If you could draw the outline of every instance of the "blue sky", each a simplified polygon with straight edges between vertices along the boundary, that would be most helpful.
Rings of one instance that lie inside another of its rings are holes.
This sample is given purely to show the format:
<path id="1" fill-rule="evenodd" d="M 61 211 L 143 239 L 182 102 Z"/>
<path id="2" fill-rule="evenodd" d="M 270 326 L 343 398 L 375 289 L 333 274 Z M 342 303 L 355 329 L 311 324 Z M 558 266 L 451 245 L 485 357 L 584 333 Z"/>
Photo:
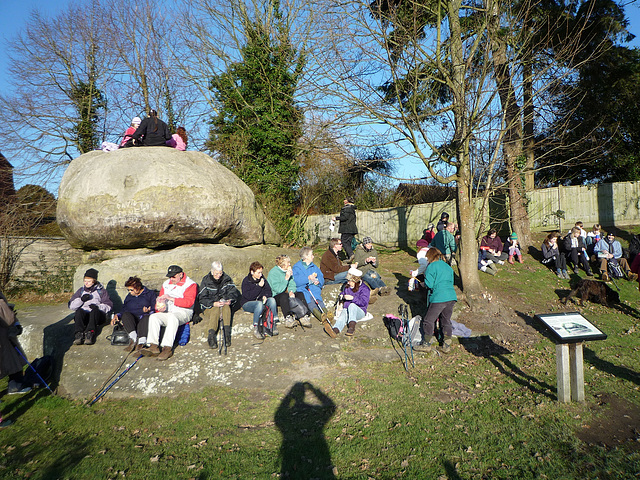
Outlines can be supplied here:
<path id="1" fill-rule="evenodd" d="M 47 14 L 54 15 L 64 8 L 71 1 L 67 0 L 0 0 L 0 38 L 3 45 L 22 29 L 31 11 L 35 8 Z M 626 6 L 626 12 L 630 22 L 630 32 L 637 36 L 631 45 L 640 46 L 640 0 L 634 0 Z M 420 161 L 407 159 L 402 162 L 396 174 L 401 177 L 419 177 L 426 174 L 426 170 Z M 9 86 L 6 73 L 7 57 L 4 53 L 0 53 L 0 91 L 4 92 Z M 5 52 L 3 47 L 0 52 Z"/>

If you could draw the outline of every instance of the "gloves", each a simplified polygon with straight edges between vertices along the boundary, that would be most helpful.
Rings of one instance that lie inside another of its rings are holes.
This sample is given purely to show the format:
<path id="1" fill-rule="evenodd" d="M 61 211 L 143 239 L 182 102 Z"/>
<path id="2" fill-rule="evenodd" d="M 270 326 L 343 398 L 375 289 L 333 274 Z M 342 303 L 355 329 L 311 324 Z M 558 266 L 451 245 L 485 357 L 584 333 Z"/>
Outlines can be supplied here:
<path id="1" fill-rule="evenodd" d="M 99 308 L 97 304 L 92 304 L 91 303 L 90 308 L 92 311 L 100 309 Z"/>
<path id="2" fill-rule="evenodd" d="M 83 302 L 87 302 L 89 300 L 93 297 L 91 294 L 85 293 L 85 294 L 80 297 L 80 298 Z"/>
<path id="3" fill-rule="evenodd" d="M 197 314 L 194 314 L 191 321 L 192 324 L 195 325 L 201 322 L 202 320 L 202 319 L 201 315 Z"/>

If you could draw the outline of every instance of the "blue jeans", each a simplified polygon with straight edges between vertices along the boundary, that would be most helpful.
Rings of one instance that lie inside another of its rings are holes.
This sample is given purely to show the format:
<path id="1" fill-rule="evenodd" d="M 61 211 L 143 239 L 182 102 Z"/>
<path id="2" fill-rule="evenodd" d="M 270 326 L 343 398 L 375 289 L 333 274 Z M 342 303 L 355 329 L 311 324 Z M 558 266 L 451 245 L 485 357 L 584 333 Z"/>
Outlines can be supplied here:
<path id="1" fill-rule="evenodd" d="M 374 269 L 369 269 L 363 273 L 362 279 L 373 291 L 373 289 L 385 287 L 387 285 L 383 281 L 378 273 Z"/>
<path id="2" fill-rule="evenodd" d="M 340 314 L 336 319 L 333 327 L 336 328 L 340 331 L 344 328 L 347 323 L 351 321 L 355 321 L 356 322 L 365 317 L 365 313 L 356 303 L 351 303 L 348 307 L 343 309 Z"/>
<path id="3" fill-rule="evenodd" d="M 345 271 L 339 273 L 335 275 L 334 280 L 329 280 L 325 279 L 325 285 L 334 284 L 341 284 L 345 282 L 346 282 L 347 276 L 347 271 Z"/>
<path id="4" fill-rule="evenodd" d="M 246 312 L 253 312 L 253 326 L 258 325 L 263 309 L 263 302 L 258 300 L 254 301 L 250 301 L 245 303 L 241 308 Z M 277 319 L 277 308 L 275 299 L 272 297 L 268 297 L 266 303 L 266 304 L 273 314 L 274 316 L 274 324 Z"/>

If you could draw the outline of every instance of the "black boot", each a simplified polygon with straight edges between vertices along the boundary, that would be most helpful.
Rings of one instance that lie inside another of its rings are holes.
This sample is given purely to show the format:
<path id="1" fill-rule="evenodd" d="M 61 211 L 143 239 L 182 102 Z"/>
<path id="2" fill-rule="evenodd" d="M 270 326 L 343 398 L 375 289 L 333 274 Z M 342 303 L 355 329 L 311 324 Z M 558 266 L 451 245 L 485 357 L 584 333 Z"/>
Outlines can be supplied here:
<path id="1" fill-rule="evenodd" d="M 208 332 L 208 336 L 207 338 L 208 344 L 210 348 L 214 349 L 218 348 L 217 335 L 217 331 L 210 329 Z"/>
<path id="2" fill-rule="evenodd" d="M 225 342 L 227 347 L 231 346 L 231 326 L 223 325 L 223 331 L 225 339 Z"/>

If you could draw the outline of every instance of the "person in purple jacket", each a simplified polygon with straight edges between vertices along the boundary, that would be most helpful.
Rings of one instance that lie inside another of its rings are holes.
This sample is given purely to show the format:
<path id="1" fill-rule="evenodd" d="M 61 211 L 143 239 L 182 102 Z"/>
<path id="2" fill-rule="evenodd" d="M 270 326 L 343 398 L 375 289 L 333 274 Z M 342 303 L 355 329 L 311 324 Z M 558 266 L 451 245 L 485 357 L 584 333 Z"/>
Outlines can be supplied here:
<path id="1" fill-rule="evenodd" d="M 240 301 L 242 308 L 245 312 L 253 313 L 253 330 L 254 336 L 258 339 L 266 338 L 259 328 L 259 321 L 265 304 L 270 309 L 274 317 L 273 319 L 274 323 L 272 334 L 274 336 L 278 335 L 276 324 L 278 320 L 278 315 L 276 302 L 272 295 L 272 291 L 269 284 L 263 276 L 263 265 L 256 261 L 249 266 L 249 274 L 243 279 L 241 287 L 242 291 L 242 295 Z"/>
<path id="2" fill-rule="evenodd" d="M 324 329 L 328 335 L 334 338 L 341 332 L 345 325 L 348 327 L 347 331 L 345 335 L 349 336 L 353 336 L 355 332 L 356 323 L 366 317 L 370 296 L 370 289 L 362 280 L 363 272 L 351 266 L 347 274 L 347 282 L 346 286 L 340 294 L 338 298 L 344 302 L 343 309 L 336 317 L 333 327 L 328 323 L 325 323 Z"/>
<path id="3" fill-rule="evenodd" d="M 83 280 L 83 287 L 79 288 L 72 296 L 68 305 L 71 310 L 75 311 L 74 319 L 75 329 L 74 345 L 92 345 L 95 343 L 97 326 L 106 322 L 106 315 L 113 307 L 112 302 L 106 290 L 98 280 L 97 282 L 98 270 L 91 268 L 85 272 Z"/>
<path id="4" fill-rule="evenodd" d="M 146 345 L 147 339 L 149 320 L 150 314 L 155 313 L 155 305 L 157 297 L 157 293 L 149 289 L 142 284 L 140 278 L 133 276 L 128 279 L 125 283 L 128 293 L 123 304 L 122 312 L 113 316 L 111 325 L 115 325 L 119 321 L 121 321 L 130 338 L 129 344 L 124 350 L 128 352 L 141 350 Z"/>

